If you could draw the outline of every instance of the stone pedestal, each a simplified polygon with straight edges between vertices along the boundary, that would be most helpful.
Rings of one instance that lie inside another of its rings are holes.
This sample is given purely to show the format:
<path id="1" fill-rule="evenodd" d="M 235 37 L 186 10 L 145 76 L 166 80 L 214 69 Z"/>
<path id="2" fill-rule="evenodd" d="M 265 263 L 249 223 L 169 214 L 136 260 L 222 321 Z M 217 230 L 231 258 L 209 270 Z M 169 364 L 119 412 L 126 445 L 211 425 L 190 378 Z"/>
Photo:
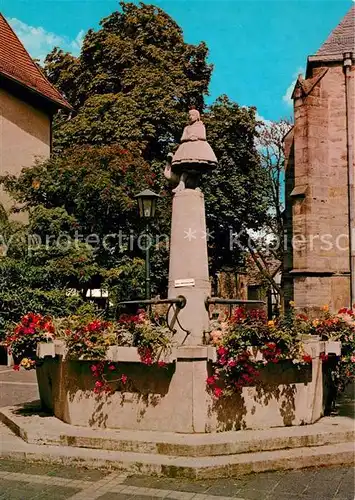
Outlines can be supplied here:
<path id="1" fill-rule="evenodd" d="M 200 190 L 186 189 L 175 194 L 173 201 L 171 234 L 169 276 L 169 285 L 168 298 L 174 298 L 181 294 L 187 298 L 187 305 L 179 314 L 178 318 L 182 327 L 190 332 L 188 336 L 176 322 L 174 326 L 177 330 L 176 341 L 181 345 L 201 345 L 203 340 L 203 332 L 207 330 L 209 326 L 208 312 L 205 307 L 205 300 L 210 294 L 210 286 L 208 265 L 206 223 L 205 219 L 204 196 Z"/>

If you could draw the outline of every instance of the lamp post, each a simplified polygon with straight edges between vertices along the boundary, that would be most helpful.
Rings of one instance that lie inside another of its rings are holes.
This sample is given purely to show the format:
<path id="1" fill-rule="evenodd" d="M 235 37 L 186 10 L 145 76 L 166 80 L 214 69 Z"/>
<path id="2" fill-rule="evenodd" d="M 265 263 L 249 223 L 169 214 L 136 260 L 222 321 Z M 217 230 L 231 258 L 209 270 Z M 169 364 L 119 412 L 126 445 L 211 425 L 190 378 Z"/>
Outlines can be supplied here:
<path id="1" fill-rule="evenodd" d="M 138 200 L 139 217 L 144 220 L 146 225 L 145 228 L 146 241 L 145 256 L 145 287 L 146 291 L 145 296 L 146 300 L 151 298 L 151 290 L 150 267 L 150 253 L 149 230 L 149 222 L 155 218 L 157 201 L 161 196 L 157 194 L 148 189 L 146 189 L 134 197 Z"/>

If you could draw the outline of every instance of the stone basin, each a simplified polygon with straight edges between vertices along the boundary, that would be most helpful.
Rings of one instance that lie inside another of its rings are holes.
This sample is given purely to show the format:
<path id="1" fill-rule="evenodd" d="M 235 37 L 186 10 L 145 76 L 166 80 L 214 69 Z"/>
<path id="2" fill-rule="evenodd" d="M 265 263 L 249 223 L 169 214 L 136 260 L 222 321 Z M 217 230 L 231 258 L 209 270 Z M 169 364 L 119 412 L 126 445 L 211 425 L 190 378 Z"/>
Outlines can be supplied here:
<path id="1" fill-rule="evenodd" d="M 42 405 L 59 419 L 70 424 L 84 427 L 141 430 L 154 430 L 185 433 L 205 433 L 244 429 L 261 429 L 314 423 L 323 415 L 326 386 L 323 375 L 323 365 L 319 355 L 330 350 L 339 352 L 340 344 L 310 340 L 305 342 L 305 349 L 312 357 L 312 363 L 297 368 L 290 360 L 266 366 L 261 370 L 260 385 L 244 387 L 240 393 L 216 400 L 209 392 L 205 379 L 211 374 L 213 361 L 217 358 L 215 348 L 210 346 L 176 347 L 166 359 L 167 366 L 163 368 L 156 366 L 147 366 L 141 363 L 135 347 L 115 347 L 108 354 L 109 359 L 116 362 L 117 370 L 108 374 L 108 380 L 117 379 L 124 373 L 129 379 L 123 388 L 119 383 L 114 394 L 94 394 L 93 389 L 95 381 L 89 368 L 95 360 L 70 360 L 65 358 L 64 343 L 39 344 L 38 355 L 44 359 L 36 369 Z"/>

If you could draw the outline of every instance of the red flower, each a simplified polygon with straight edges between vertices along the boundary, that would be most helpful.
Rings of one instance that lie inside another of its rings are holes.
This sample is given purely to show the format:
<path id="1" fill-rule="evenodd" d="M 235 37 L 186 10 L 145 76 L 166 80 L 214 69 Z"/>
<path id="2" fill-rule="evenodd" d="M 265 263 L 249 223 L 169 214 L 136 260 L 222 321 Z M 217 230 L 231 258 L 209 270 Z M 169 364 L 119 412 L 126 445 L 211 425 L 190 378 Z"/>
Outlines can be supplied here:
<path id="1" fill-rule="evenodd" d="M 49 321 L 48 321 L 44 324 L 44 328 L 47 332 L 51 333 L 54 333 L 55 331 L 53 324 Z"/>
<path id="2" fill-rule="evenodd" d="M 163 368 L 167 366 L 167 363 L 163 361 L 158 361 L 158 366 L 161 368 Z"/>
<path id="3" fill-rule="evenodd" d="M 328 360 L 328 355 L 323 352 L 324 353 L 320 353 L 319 359 L 324 362 Z"/>
<path id="4" fill-rule="evenodd" d="M 223 391 L 222 389 L 217 387 L 218 388 L 215 388 L 213 392 L 215 397 L 218 398 L 219 398 L 223 395 Z"/>
<path id="5" fill-rule="evenodd" d="M 246 319 L 246 314 L 244 309 L 240 307 L 237 307 L 234 312 L 232 319 L 232 322 L 240 322 Z"/>
<path id="6" fill-rule="evenodd" d="M 108 366 L 108 370 L 113 371 L 116 369 L 115 365 L 111 364 Z"/>
<path id="7" fill-rule="evenodd" d="M 91 365 L 90 369 L 94 377 L 96 377 L 100 376 L 100 375 L 102 371 L 101 367 L 99 366 L 101 365 Z"/>
<path id="8" fill-rule="evenodd" d="M 18 371 L 20 370 L 20 365 L 13 365 L 13 370 Z"/>
<path id="9" fill-rule="evenodd" d="M 231 367 L 235 367 L 237 364 L 236 360 L 232 359 L 231 358 L 228 362 L 228 366 Z"/>
<path id="10" fill-rule="evenodd" d="M 148 365 L 152 365 L 153 362 L 152 353 L 151 349 L 147 348 L 139 348 L 138 350 L 141 360 L 142 363 Z"/>
<path id="11" fill-rule="evenodd" d="M 126 383 L 128 379 L 128 377 L 124 374 L 123 373 L 121 377 L 121 381 L 123 384 L 127 384 Z"/>
<path id="12" fill-rule="evenodd" d="M 303 355 L 303 361 L 307 363 L 311 363 L 312 361 L 312 356 L 308 354 L 304 354 L 306 355 Z"/>
<path id="13" fill-rule="evenodd" d="M 220 346 L 217 351 L 217 354 L 220 356 L 225 356 L 228 352 L 228 351 L 225 347 L 221 346 Z"/>
<path id="14" fill-rule="evenodd" d="M 214 385 L 216 379 L 215 376 L 212 376 L 208 377 L 206 381 L 207 385 L 211 386 Z"/>
<path id="15" fill-rule="evenodd" d="M 103 387 L 103 385 L 104 385 L 102 381 L 96 381 L 95 384 L 95 388 L 99 389 Z"/>
<path id="16" fill-rule="evenodd" d="M 35 333 L 35 329 L 31 327 L 27 327 L 23 328 L 23 334 L 26 335 L 31 335 Z"/>

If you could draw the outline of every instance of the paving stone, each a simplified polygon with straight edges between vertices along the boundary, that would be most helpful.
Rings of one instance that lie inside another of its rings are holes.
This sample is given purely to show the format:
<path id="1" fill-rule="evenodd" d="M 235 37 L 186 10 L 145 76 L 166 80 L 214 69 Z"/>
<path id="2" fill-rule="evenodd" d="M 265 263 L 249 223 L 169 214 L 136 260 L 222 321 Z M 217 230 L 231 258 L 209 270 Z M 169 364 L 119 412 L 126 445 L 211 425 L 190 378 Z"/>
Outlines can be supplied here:
<path id="1" fill-rule="evenodd" d="M 340 481 L 347 474 L 348 470 L 348 468 L 338 467 L 336 468 L 332 467 L 330 468 L 321 468 L 316 471 L 315 478 L 316 481 Z"/>
<path id="2" fill-rule="evenodd" d="M 335 500 L 354 500 L 355 496 L 353 493 L 343 493 L 341 496 L 337 495 L 332 499 Z"/>
<path id="3" fill-rule="evenodd" d="M 280 480 L 276 487 L 273 489 L 272 493 L 276 495 L 280 493 L 287 493 L 291 494 L 295 496 L 300 495 L 305 491 L 307 486 L 313 481 L 316 473 L 315 469 L 310 470 L 302 470 L 289 472 L 284 475 Z"/>
<path id="4" fill-rule="evenodd" d="M 61 488 L 47 490 L 40 495 L 35 497 L 33 500 L 69 500 L 70 498 L 81 490 L 76 489 L 67 487 L 59 487 Z"/>
<path id="5" fill-rule="evenodd" d="M 336 493 L 339 485 L 339 480 L 337 481 L 326 481 L 320 482 L 316 481 L 305 490 L 303 494 L 310 497 L 317 498 L 321 498 L 325 500 L 328 499 L 332 499 Z"/>
<path id="6" fill-rule="evenodd" d="M 136 495 L 132 497 L 131 496 L 132 500 L 158 500 L 158 497 L 156 496 L 148 496 L 140 495 Z M 159 497 L 162 498 L 166 498 L 164 497 Z"/>
<path id="7" fill-rule="evenodd" d="M 24 463 L 24 465 L 21 471 L 21 473 L 36 475 L 47 475 L 51 473 L 57 467 L 49 464 L 38 464 Z"/>
<path id="8" fill-rule="evenodd" d="M 246 500 L 265 500 L 270 497 L 269 496 L 269 492 L 252 489 L 243 489 L 238 492 L 238 496 Z M 275 500 L 276 500 L 277 497 L 272 497 L 270 498 L 275 498 Z"/>
<path id="9" fill-rule="evenodd" d="M 345 496 L 350 495 L 352 495 L 352 500 L 354 500 L 355 496 L 355 486 L 354 481 L 343 481 L 345 482 L 341 482 L 336 492 L 336 495 L 340 497 L 343 495 Z"/>
<path id="10" fill-rule="evenodd" d="M 38 494 L 34 494 L 29 491 L 30 490 L 22 489 L 13 489 L 0 493 L 0 499 L 3 500 L 32 500 Z"/>
<path id="11" fill-rule="evenodd" d="M 287 493 L 278 493 L 277 495 L 273 493 L 266 497 L 267 500 L 309 500 L 308 496 L 307 498 L 302 496 L 294 495 Z M 321 499 L 314 499 L 314 498 L 311 500 L 323 500 Z"/>
<path id="12" fill-rule="evenodd" d="M 53 471 L 53 469 L 47 474 L 51 476 L 64 478 L 73 479 L 96 482 L 104 478 L 109 475 L 109 472 L 100 470 L 94 470 L 80 468 L 66 467 L 56 467 Z"/>
<path id="13" fill-rule="evenodd" d="M 348 469 L 348 470 L 344 475 L 342 479 L 343 484 L 344 483 L 348 482 L 350 483 L 354 483 L 355 481 L 355 468 L 350 468 L 352 469 Z"/>
<path id="14" fill-rule="evenodd" d="M 245 483 L 243 481 L 228 479 L 222 479 L 224 480 L 219 480 L 214 483 L 214 485 L 209 488 L 206 493 L 209 495 L 232 496 L 243 496 L 238 494 Z"/>
<path id="15" fill-rule="evenodd" d="M 152 479 L 148 486 L 146 483 L 143 487 L 155 488 L 158 489 L 186 492 L 205 493 L 212 484 L 211 482 L 195 482 L 191 480 L 190 482 L 167 478 L 155 478 L 157 479 Z"/>
<path id="16" fill-rule="evenodd" d="M 247 476 L 242 480 L 240 480 L 240 483 L 243 484 L 243 488 L 265 491 L 269 493 L 279 484 L 285 473 L 279 472 L 274 473 L 264 473 L 254 474 Z"/>
<path id="17" fill-rule="evenodd" d="M 0 459 L 0 469 L 1 471 L 18 472 L 22 471 L 26 464 L 26 463 L 19 461 L 14 461 L 2 459 Z"/>
<path id="18" fill-rule="evenodd" d="M 153 486 L 151 485 L 160 480 L 158 480 L 148 476 L 141 476 L 133 475 L 128 477 L 121 483 L 123 484 L 131 486 L 144 487 L 148 488 L 160 487 L 158 486 Z"/>
<path id="19" fill-rule="evenodd" d="M 105 493 L 105 494 L 97 498 L 99 499 L 96 500 L 129 500 L 134 498 L 136 498 L 130 495 L 126 495 L 117 493 Z M 146 496 L 144 500 L 146 500 L 149 498 L 147 497 Z"/>
<path id="20" fill-rule="evenodd" d="M 25 487 L 27 487 L 27 483 L 23 481 L 9 480 L 5 479 L 1 479 L 0 482 L 0 490 L 1 492 L 13 489 L 21 489 Z"/>
<path id="21" fill-rule="evenodd" d="M 6 480 L 4 479 L 0 481 L 0 500 L 26 500 L 39 499 L 43 500 L 44 497 L 54 500 L 63 500 L 68 498 L 81 490 L 60 486 L 51 486 L 43 484 L 39 484 L 13 480 Z"/>

